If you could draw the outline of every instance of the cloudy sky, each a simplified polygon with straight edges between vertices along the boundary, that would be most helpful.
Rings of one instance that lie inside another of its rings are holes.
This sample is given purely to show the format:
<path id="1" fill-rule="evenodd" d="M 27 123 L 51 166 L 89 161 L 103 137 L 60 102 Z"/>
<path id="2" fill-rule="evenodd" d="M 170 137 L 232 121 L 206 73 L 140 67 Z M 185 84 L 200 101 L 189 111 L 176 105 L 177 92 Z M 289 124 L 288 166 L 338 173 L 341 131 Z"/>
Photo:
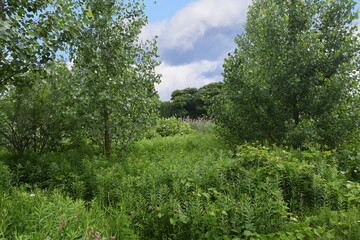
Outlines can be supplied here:
<path id="1" fill-rule="evenodd" d="M 194 87 L 198 88 L 211 82 L 221 81 L 222 65 L 227 54 L 236 48 L 234 41 L 237 34 L 241 33 L 246 19 L 246 13 L 252 0 L 157 0 L 155 5 L 153 0 L 145 0 L 147 14 L 149 18 L 149 24 L 143 31 L 141 38 L 146 39 L 152 39 L 156 34 L 158 37 L 158 52 L 162 65 L 157 68 L 157 72 L 162 74 L 162 82 L 157 87 L 161 100 L 165 101 L 170 99 L 171 92 L 177 89 L 183 89 L 189 87 Z"/>
<path id="2" fill-rule="evenodd" d="M 147 14 L 149 17 L 149 24 L 143 31 L 141 38 L 146 39 L 150 39 L 157 35 L 158 37 L 158 52 L 162 65 L 157 68 L 157 72 L 162 74 L 162 83 L 156 87 L 162 101 L 169 100 L 172 91 L 189 87 L 194 87 L 198 88 L 211 82 L 221 81 L 222 65 L 227 54 L 235 48 L 234 40 L 237 34 L 241 33 L 246 19 L 246 14 L 251 0 L 158 0 L 155 5 L 153 0 L 146 0 Z"/>

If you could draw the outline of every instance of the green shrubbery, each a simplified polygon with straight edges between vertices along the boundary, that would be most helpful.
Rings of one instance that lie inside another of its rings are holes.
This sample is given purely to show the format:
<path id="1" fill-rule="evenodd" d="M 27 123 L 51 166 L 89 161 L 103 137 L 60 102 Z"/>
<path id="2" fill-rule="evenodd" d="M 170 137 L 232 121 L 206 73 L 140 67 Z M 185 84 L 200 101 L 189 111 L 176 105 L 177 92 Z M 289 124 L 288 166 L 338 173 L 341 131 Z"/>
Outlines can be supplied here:
<path id="1" fill-rule="evenodd" d="M 0 237 L 12 238 L 23 235 L 24 239 L 47 236 L 53 239 L 69 238 L 69 235 L 87 237 L 92 229 L 108 239 L 113 236 L 121 236 L 126 239 L 309 239 L 359 239 L 360 231 L 357 226 L 360 215 L 358 208 L 360 201 L 360 188 L 355 175 L 349 174 L 355 162 L 350 161 L 357 152 L 356 147 L 326 152 L 313 148 L 303 151 L 272 146 L 243 145 L 238 147 L 235 152 L 229 150 L 213 135 L 197 132 L 186 135 L 161 138 L 145 139 L 135 144 L 126 158 L 120 162 L 117 158 L 108 158 L 75 150 L 54 154 L 46 154 L 40 157 L 27 156 L 17 161 L 29 164 L 10 164 L 12 175 L 4 164 L 1 169 L 8 178 L 1 178 L 3 196 L 0 201 L 2 216 L 7 216 L 0 224 Z M 348 158 L 348 164 L 339 164 L 339 160 Z M 60 232 L 59 228 L 62 223 L 69 227 Z M 18 188 L 10 187 L 16 183 L 27 187 Z M 26 215 L 23 221 L 14 221 L 21 215 Z M 33 192 L 36 197 L 36 202 L 30 196 Z M 121 225 L 117 225 L 116 219 L 121 219 Z M 25 221 L 32 223 L 26 228 Z M 49 189 L 42 192 L 38 188 Z M 63 215 L 66 221 L 62 222 Z"/>
<path id="2" fill-rule="evenodd" d="M 174 117 L 166 119 L 165 118 L 159 119 L 155 127 L 148 132 L 145 136 L 147 138 L 162 137 L 173 136 L 178 134 L 181 135 L 188 134 L 192 131 L 189 124 L 181 120 Z"/>
<path id="3" fill-rule="evenodd" d="M 118 239 L 137 239 L 130 227 L 131 218 L 131 214 L 120 211 L 113 208 L 103 208 L 95 201 L 86 204 L 81 200 L 74 201 L 57 191 L 53 192 L 41 191 L 37 189 L 31 190 L 23 187 L 18 189 L 13 188 L 7 192 L 0 194 L 0 213 L 1 217 L 0 226 L 0 237 L 7 239 L 88 239 L 94 238 L 109 239 L 115 238 Z"/>

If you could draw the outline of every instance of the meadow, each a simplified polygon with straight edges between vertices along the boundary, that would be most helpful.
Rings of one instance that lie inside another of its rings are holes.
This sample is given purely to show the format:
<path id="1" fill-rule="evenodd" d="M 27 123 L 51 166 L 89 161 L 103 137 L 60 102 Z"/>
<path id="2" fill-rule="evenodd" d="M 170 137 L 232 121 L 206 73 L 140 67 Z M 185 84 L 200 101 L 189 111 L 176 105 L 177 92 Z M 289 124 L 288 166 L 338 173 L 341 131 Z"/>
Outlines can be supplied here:
<path id="1" fill-rule="evenodd" d="M 156 131 L 135 144 L 123 158 L 116 157 L 106 158 L 89 145 L 75 148 L 68 147 L 59 152 L 40 155 L 23 155 L 16 158 L 3 151 L 0 156 L 0 239 L 179 239 L 360 239 L 360 192 L 358 167 L 360 159 L 359 146 L 349 146 L 331 151 L 323 151 L 315 146 L 303 150 L 259 144 L 247 144 L 230 148 L 212 132 L 212 123 L 180 123 L 174 120 L 161 120 Z M 157 134 L 170 125 L 173 130 L 169 136 Z"/>

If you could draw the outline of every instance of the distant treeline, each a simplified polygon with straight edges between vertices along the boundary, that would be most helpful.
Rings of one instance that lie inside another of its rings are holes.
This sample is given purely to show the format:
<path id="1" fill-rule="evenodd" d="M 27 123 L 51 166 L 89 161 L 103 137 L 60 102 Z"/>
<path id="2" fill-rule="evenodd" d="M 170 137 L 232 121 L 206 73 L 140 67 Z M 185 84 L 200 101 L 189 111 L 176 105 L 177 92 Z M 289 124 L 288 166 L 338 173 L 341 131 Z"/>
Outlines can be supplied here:
<path id="1" fill-rule="evenodd" d="M 206 85 L 198 89 L 196 88 L 188 88 L 181 90 L 176 90 L 172 92 L 170 101 L 161 102 L 160 107 L 160 116 L 164 118 L 168 118 L 173 116 L 180 117 L 189 117 L 193 119 L 208 117 L 207 111 L 207 107 L 211 105 L 214 97 L 218 95 L 221 91 L 222 87 L 222 82 L 214 82 Z"/>

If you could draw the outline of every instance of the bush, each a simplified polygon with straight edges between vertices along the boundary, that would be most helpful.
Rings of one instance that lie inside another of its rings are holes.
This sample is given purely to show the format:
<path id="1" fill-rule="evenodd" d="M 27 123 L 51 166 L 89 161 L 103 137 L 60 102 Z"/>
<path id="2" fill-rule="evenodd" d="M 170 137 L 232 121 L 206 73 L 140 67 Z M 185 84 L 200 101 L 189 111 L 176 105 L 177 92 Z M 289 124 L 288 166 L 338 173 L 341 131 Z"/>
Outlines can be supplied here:
<path id="1" fill-rule="evenodd" d="M 152 138 L 160 136 L 162 137 L 173 136 L 179 134 L 181 135 L 188 134 L 192 131 L 189 124 L 184 122 L 181 120 L 174 117 L 167 119 L 159 119 L 154 129 L 150 130 L 146 135 L 146 138 Z"/>

